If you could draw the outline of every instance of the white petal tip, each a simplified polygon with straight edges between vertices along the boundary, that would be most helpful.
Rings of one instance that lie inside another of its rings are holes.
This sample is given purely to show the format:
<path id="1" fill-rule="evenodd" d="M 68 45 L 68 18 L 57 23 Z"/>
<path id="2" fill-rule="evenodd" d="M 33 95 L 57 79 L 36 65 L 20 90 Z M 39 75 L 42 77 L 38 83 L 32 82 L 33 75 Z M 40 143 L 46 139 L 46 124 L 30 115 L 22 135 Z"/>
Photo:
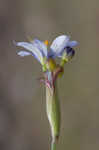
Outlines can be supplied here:
<path id="1" fill-rule="evenodd" d="M 16 54 L 22 57 L 32 55 L 28 52 L 24 51 L 21 51 Z"/>

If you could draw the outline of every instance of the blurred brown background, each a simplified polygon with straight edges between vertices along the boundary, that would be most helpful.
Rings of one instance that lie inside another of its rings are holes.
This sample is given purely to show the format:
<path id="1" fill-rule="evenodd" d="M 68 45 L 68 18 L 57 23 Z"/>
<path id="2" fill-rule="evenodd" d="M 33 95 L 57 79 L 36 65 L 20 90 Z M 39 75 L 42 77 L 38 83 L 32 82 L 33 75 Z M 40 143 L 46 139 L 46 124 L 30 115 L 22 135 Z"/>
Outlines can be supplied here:
<path id="1" fill-rule="evenodd" d="M 62 123 L 60 140 L 58 145 L 57 150 L 98 150 L 99 148 L 99 85 L 98 81 L 99 77 L 99 2 L 95 0 L 59 0 L 0 0 L 0 150 L 48 150 L 50 145 L 50 131 L 48 121 L 46 115 L 44 88 L 39 83 L 36 79 L 40 76 L 41 69 L 39 63 L 31 57 L 27 57 L 21 58 L 17 56 L 16 52 L 18 49 L 13 44 L 13 40 L 20 41 L 26 41 L 28 36 L 36 37 L 42 40 L 48 40 L 51 42 L 57 35 L 64 34 L 71 35 L 72 40 L 76 40 L 80 42 L 77 48 L 75 58 L 69 64 L 65 66 L 65 73 L 63 78 L 59 82 L 59 92 L 61 104 L 62 118 Z"/>

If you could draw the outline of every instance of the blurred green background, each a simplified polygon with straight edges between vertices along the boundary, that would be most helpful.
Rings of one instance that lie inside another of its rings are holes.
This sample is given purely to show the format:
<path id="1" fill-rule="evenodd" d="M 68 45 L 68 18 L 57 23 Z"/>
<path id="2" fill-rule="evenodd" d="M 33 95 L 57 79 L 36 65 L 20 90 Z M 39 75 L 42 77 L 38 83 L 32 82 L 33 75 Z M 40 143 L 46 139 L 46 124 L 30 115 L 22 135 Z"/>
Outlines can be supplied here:
<path id="1" fill-rule="evenodd" d="M 72 61 L 65 66 L 65 73 L 63 78 L 59 82 L 59 95 L 60 97 L 62 121 L 60 138 L 57 150 L 99 150 L 99 85 L 98 81 L 99 71 L 99 2 L 95 0 L 50 0 L 0 0 L 0 150 L 49 150 L 51 138 L 50 137 L 50 130 L 48 121 L 46 115 L 46 109 L 45 90 L 43 86 L 38 83 L 37 79 L 41 74 L 41 66 L 36 60 L 31 57 L 27 57 L 21 58 L 17 56 L 16 51 L 21 48 L 16 48 L 13 43 L 13 40 L 20 41 L 27 41 L 28 36 L 36 37 L 42 40 L 49 40 L 50 44 L 54 38 L 62 34 L 71 35 L 71 40 L 76 40 L 80 43 L 76 50 L 76 56 Z"/>

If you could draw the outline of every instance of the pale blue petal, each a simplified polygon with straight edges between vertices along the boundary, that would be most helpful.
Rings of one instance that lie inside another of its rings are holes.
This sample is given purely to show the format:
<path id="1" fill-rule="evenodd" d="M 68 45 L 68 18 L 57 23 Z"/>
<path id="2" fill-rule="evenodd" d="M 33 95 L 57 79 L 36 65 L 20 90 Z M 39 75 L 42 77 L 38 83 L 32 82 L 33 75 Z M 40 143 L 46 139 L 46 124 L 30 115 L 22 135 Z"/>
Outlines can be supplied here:
<path id="1" fill-rule="evenodd" d="M 24 48 L 32 52 L 33 52 L 34 47 L 33 44 L 26 42 L 15 42 L 16 46 L 19 46 Z"/>
<path id="2" fill-rule="evenodd" d="M 78 42 L 76 41 L 69 41 L 67 45 L 67 46 L 72 47 L 74 47 L 78 45 Z"/>
<path id="3" fill-rule="evenodd" d="M 44 44 L 45 43 L 37 39 L 34 39 L 33 44 L 35 44 L 36 47 L 40 49 L 43 53 L 44 56 L 47 57 L 47 46 Z"/>
<path id="4" fill-rule="evenodd" d="M 43 60 L 43 56 L 44 58 L 42 51 L 33 44 L 32 43 L 24 42 L 16 42 L 16 46 L 20 46 L 28 50 L 28 51 L 32 52 L 32 54 L 42 65 Z"/>
<path id="5" fill-rule="evenodd" d="M 58 36 L 52 43 L 51 48 L 50 46 L 51 52 L 52 53 L 54 53 L 54 55 L 58 56 L 64 49 L 67 45 L 69 41 L 70 37 L 65 35 L 60 35 L 62 36 Z"/>
<path id="6" fill-rule="evenodd" d="M 23 57 L 26 56 L 32 55 L 30 52 L 22 51 L 18 52 L 17 54 Z"/>

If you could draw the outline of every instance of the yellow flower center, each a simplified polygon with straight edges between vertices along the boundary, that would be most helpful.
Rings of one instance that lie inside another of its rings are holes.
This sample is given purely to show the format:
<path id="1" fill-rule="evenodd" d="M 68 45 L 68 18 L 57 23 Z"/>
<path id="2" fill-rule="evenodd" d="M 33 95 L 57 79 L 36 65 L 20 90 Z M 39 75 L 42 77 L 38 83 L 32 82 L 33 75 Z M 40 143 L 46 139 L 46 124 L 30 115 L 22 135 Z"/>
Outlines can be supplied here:
<path id="1" fill-rule="evenodd" d="M 47 64 L 47 66 L 50 71 L 54 71 L 57 65 L 56 64 L 55 60 L 51 58 L 49 58 Z"/>

